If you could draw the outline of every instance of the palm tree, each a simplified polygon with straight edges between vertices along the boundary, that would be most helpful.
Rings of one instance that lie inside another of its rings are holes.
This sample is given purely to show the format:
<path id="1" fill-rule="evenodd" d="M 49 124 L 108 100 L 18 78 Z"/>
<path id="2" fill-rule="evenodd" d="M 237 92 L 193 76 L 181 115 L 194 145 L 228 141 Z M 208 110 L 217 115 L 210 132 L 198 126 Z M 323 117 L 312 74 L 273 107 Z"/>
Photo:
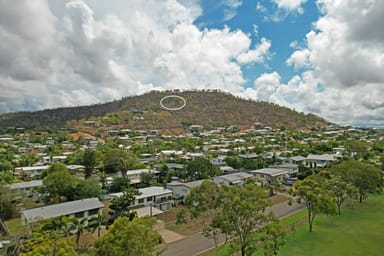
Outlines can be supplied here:
<path id="1" fill-rule="evenodd" d="M 77 218 L 73 218 L 71 221 L 70 226 L 70 230 L 74 230 L 76 233 L 76 248 L 78 251 L 79 247 L 79 243 L 80 237 L 83 233 L 86 226 L 87 218 L 80 218 L 82 219 Z"/>
<path id="2" fill-rule="evenodd" d="M 97 215 L 90 218 L 89 221 L 89 226 L 91 229 L 91 233 L 93 233 L 97 228 L 98 232 L 98 238 L 100 237 L 101 233 L 101 227 L 105 222 L 106 218 L 104 214 L 100 211 L 99 211 Z"/>

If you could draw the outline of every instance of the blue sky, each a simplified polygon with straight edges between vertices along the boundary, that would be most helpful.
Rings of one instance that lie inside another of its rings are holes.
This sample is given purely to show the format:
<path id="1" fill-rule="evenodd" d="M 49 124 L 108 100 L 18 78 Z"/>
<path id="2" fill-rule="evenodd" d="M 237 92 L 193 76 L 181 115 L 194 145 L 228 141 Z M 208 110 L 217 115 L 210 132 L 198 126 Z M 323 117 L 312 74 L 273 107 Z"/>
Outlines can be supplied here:
<path id="1" fill-rule="evenodd" d="M 17 0 L 17 5 L 12 1 L 0 1 L 0 75 L 0 113 L 99 103 L 156 90 L 220 89 L 245 98 L 276 103 L 306 113 L 314 113 L 338 124 L 362 126 L 384 126 L 384 29 L 384 2 L 380 0 L 360 1 L 346 0 L 129 0 L 102 1 L 98 0 L 69 0 L 65 1 L 45 0 Z"/>

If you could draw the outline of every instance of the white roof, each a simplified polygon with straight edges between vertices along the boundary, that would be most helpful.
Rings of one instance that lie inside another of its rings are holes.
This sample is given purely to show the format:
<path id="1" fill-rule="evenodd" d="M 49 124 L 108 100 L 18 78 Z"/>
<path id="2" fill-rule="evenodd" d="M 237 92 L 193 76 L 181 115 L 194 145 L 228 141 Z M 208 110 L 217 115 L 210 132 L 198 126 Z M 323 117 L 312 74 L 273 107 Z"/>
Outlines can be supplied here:
<path id="1" fill-rule="evenodd" d="M 327 154 L 317 155 L 311 154 L 307 156 L 307 160 L 316 160 L 331 161 L 335 161 L 335 155 L 333 154 Z"/>
<path id="2" fill-rule="evenodd" d="M 138 189 L 139 193 L 139 195 L 135 197 L 135 199 L 139 199 L 146 198 L 154 196 L 160 196 L 166 194 L 172 194 L 172 191 L 168 189 L 166 189 L 160 186 L 151 186 L 153 187 L 149 187 Z M 123 195 L 123 192 L 117 192 L 119 193 L 115 193 L 109 194 L 112 198 L 119 197 Z"/>
<path id="3" fill-rule="evenodd" d="M 38 166 L 22 167 L 17 167 L 16 170 L 20 170 L 26 172 L 24 171 L 29 171 L 44 170 L 48 169 L 51 166 L 47 165 L 44 165 L 46 166 Z"/>
<path id="4" fill-rule="evenodd" d="M 105 206 L 96 198 L 89 198 L 80 200 L 67 202 L 58 204 L 50 205 L 42 207 L 25 210 L 22 212 L 27 220 L 30 222 L 38 221 L 40 219 L 44 219 L 62 216 L 69 215 L 76 213 L 94 209 L 99 209 Z"/>
<path id="5" fill-rule="evenodd" d="M 251 173 L 266 174 L 264 175 L 276 176 L 285 174 L 289 173 L 285 170 L 283 170 L 275 168 L 263 168 L 261 169 L 250 171 Z"/>
<path id="6" fill-rule="evenodd" d="M 225 175 L 215 177 L 212 179 L 217 179 L 219 178 L 224 179 L 233 183 L 237 181 L 240 181 L 249 178 L 253 177 L 253 175 L 243 172 L 239 172 L 237 173 L 233 173 Z"/>
<path id="7" fill-rule="evenodd" d="M 139 175 L 143 173 L 147 173 L 152 172 L 151 170 L 147 169 L 138 169 L 136 170 L 130 170 L 126 172 L 127 176 L 134 175 Z"/>
<path id="8" fill-rule="evenodd" d="M 42 180 L 32 180 L 34 181 L 22 182 L 18 183 L 14 183 L 7 186 L 11 189 L 19 189 L 30 188 L 42 186 L 43 184 Z"/>

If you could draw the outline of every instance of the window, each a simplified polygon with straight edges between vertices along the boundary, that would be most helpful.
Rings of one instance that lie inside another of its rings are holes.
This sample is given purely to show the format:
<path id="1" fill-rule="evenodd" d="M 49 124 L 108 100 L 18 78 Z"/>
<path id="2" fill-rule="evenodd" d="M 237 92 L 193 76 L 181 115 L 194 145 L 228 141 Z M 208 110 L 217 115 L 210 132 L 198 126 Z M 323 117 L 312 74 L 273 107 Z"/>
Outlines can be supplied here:
<path id="1" fill-rule="evenodd" d="M 139 205 L 140 204 L 144 203 L 144 198 L 140 199 L 138 201 Z"/>
<path id="2" fill-rule="evenodd" d="M 93 210 L 89 210 L 89 215 L 88 213 L 89 216 L 94 215 L 96 215 L 98 213 L 99 209 L 91 209 Z"/>
<path id="3" fill-rule="evenodd" d="M 147 202 L 153 201 L 153 197 L 148 197 L 147 200 Z"/>
<path id="4" fill-rule="evenodd" d="M 78 218 L 83 218 L 84 216 L 84 212 L 77 212 L 79 213 L 75 213 L 75 217 Z"/>

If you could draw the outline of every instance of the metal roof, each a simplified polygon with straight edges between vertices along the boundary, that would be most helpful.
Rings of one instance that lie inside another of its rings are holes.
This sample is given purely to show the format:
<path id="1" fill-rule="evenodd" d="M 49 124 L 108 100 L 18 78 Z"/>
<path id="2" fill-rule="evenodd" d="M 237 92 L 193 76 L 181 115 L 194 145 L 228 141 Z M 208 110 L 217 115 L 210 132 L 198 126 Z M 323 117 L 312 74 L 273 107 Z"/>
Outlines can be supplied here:
<path id="1" fill-rule="evenodd" d="M 22 211 L 22 213 L 29 222 L 34 222 L 40 219 L 45 219 L 62 216 L 74 214 L 76 213 L 94 209 L 99 209 L 105 206 L 96 198 L 89 198 L 80 200 L 67 202 L 35 208 Z"/>
<path id="2" fill-rule="evenodd" d="M 283 175 L 283 174 L 287 174 L 287 171 L 285 170 L 283 170 L 275 168 L 263 168 L 261 169 L 250 171 L 252 173 L 264 174 L 272 176 Z"/>
<path id="3" fill-rule="evenodd" d="M 14 183 L 7 186 L 11 189 L 19 189 L 30 188 L 42 186 L 43 184 L 42 180 L 33 180 L 31 181 L 26 182 Z"/>

